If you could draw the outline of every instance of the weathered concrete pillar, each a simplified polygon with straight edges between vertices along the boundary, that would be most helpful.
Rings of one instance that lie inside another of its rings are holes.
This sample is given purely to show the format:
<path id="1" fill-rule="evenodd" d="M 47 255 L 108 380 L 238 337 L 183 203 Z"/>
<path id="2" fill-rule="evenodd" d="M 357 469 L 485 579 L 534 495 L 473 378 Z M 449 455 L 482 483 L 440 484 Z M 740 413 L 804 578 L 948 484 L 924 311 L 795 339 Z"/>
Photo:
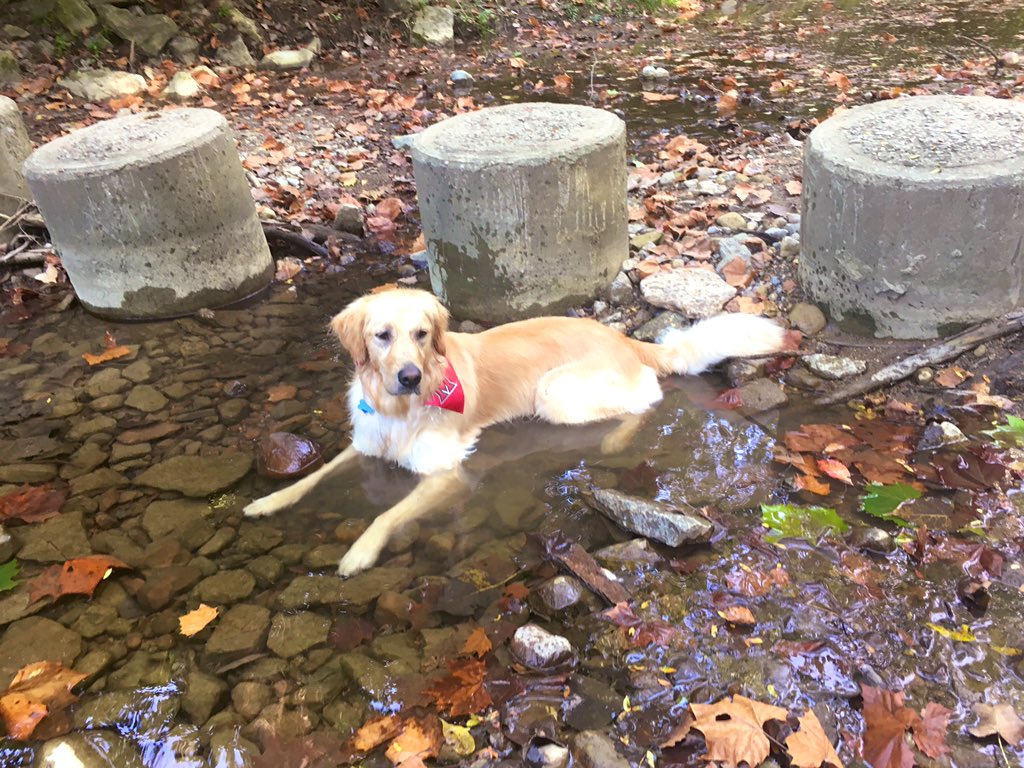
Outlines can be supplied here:
<path id="1" fill-rule="evenodd" d="M 229 127 L 222 115 L 207 109 L 178 109 L 111 119 L 67 135 L 36 150 L 25 164 L 26 178 L 81 302 L 91 311 L 103 317 L 141 319 L 177 316 L 238 301 L 264 288 L 273 277 L 273 265 Z"/>
<path id="2" fill-rule="evenodd" d="M 32 151 L 32 146 L 18 106 L 12 99 L 0 95 L 0 213 L 6 216 L 13 214 L 22 202 L 30 199 L 30 193 L 24 177 L 22 167 L 25 160 Z"/>
<path id="3" fill-rule="evenodd" d="M 1022 103 L 988 97 L 924 96 L 880 102 L 852 109 L 828 119 L 812 132 L 805 145 L 800 277 L 810 297 L 828 307 L 833 317 L 852 327 L 881 337 L 916 338 L 937 336 L 1022 306 L 1024 283 L 1024 107 Z"/>
<path id="4" fill-rule="evenodd" d="M 626 197 L 625 124 L 611 112 L 580 106 L 545 103 L 529 103 L 492 108 L 461 115 L 432 126 L 419 135 L 411 149 L 433 288 L 458 316 L 500 323 L 530 315 L 558 313 L 610 284 L 628 253 Z"/>

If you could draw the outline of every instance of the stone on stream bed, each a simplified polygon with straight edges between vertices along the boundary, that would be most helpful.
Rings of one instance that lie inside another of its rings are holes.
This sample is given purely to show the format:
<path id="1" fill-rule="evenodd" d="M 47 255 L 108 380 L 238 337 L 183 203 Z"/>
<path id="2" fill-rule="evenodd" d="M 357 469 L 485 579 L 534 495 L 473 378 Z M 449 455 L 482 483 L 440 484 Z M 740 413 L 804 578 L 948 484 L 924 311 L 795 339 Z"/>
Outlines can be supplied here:
<path id="1" fill-rule="evenodd" d="M 257 455 L 257 470 L 260 475 L 273 479 L 287 479 L 307 474 L 323 465 L 323 459 L 319 447 L 314 441 L 286 432 L 275 432 L 266 436 L 260 443 Z"/>
<path id="2" fill-rule="evenodd" d="M 730 286 L 714 272 L 698 268 L 685 268 L 655 274 L 643 280 L 640 285 L 644 297 L 650 304 L 679 312 L 685 317 L 693 319 L 707 318 L 721 313 L 725 304 L 736 295 L 736 289 Z"/>
<path id="3" fill-rule="evenodd" d="M 177 491 L 192 497 L 204 497 L 231 487 L 249 472 L 252 465 L 252 456 L 246 453 L 235 453 L 204 456 L 178 456 L 167 459 L 152 466 L 136 478 L 136 483 L 164 490 Z"/>
<path id="4" fill-rule="evenodd" d="M 262 650 L 263 642 L 270 624 L 270 612 L 266 607 L 249 604 L 240 604 L 232 607 L 220 617 L 216 623 L 213 633 L 206 645 L 206 652 L 214 654 L 235 654 L 252 653 Z"/>
<path id="5" fill-rule="evenodd" d="M 703 543 L 709 540 L 714 529 L 713 523 L 705 519 L 680 512 L 665 504 L 629 495 L 616 490 L 594 488 L 582 495 L 590 505 L 610 518 L 627 530 L 653 539 L 670 546 L 677 547 L 684 544 Z"/>
<path id="6" fill-rule="evenodd" d="M 811 372 L 823 378 L 831 380 L 839 380 L 864 373 L 868 367 L 864 361 L 856 360 L 846 357 L 817 353 L 805 356 L 800 360 Z"/>
<path id="7" fill-rule="evenodd" d="M 574 650 L 570 642 L 564 637 L 553 634 L 535 624 L 526 624 L 516 630 L 511 641 L 510 650 L 513 656 L 524 665 L 534 670 L 546 670 L 574 660 Z"/>
<path id="8" fill-rule="evenodd" d="M 36 768 L 144 768 L 145 764 L 137 747 L 132 741 L 112 731 L 99 729 L 82 732 L 74 732 L 46 741 L 40 748 L 33 764 Z"/>

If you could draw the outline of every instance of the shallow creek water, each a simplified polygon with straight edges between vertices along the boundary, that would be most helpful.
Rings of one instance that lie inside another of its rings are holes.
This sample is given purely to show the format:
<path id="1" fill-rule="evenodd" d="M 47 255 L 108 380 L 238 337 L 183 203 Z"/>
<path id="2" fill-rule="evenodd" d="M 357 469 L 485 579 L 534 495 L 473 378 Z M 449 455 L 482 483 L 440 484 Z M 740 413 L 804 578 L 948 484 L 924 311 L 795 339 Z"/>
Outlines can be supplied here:
<path id="1" fill-rule="evenodd" d="M 714 376 L 666 381 L 666 397 L 626 451 L 602 456 L 603 426 L 567 430 L 534 423 L 498 427 L 488 432 L 469 467 L 478 481 L 472 495 L 402 533 L 377 568 L 342 584 L 333 565 L 369 519 L 412 487 L 410 475 L 368 459 L 354 473 L 332 479 L 287 514 L 251 522 L 240 515 L 245 502 L 278 486 L 250 470 L 239 482 L 217 477 L 218 457 L 253 454 L 256 440 L 271 431 L 287 430 L 318 440 L 329 458 L 344 441 L 346 363 L 324 329 L 329 316 L 363 286 L 341 275 L 321 275 L 295 287 L 275 286 L 269 298 L 247 309 L 150 324 L 116 324 L 92 318 L 76 307 L 7 328 L 12 341 L 30 349 L 0 362 L 5 399 L 0 493 L 60 477 L 72 488 L 59 517 L 30 526 L 11 523 L 1 559 L 17 556 L 25 579 L 68 557 L 108 552 L 132 567 L 112 573 L 91 600 L 77 595 L 28 605 L 25 584 L 0 597 L 0 672 L 5 686 L 16 669 L 35 660 L 58 660 L 91 676 L 71 714 L 72 738 L 90 738 L 112 766 L 244 766 L 272 742 L 323 732 L 346 737 L 372 714 L 431 704 L 424 692 L 477 626 L 513 628 L 531 619 L 570 639 L 579 657 L 572 671 L 550 680 L 512 673 L 507 645 L 499 641 L 487 664 L 505 735 L 488 719 L 474 727 L 478 748 L 493 743 L 501 754 L 538 732 L 565 741 L 576 731 L 597 729 L 618 740 L 634 765 L 659 744 L 690 700 L 708 701 L 736 691 L 798 710 L 813 706 L 829 733 L 859 734 L 858 681 L 905 689 L 916 708 L 933 699 L 954 710 L 951 738 L 955 765 L 1000 765 L 999 751 L 963 735 L 972 701 L 1022 701 L 1020 657 L 1006 654 L 1024 635 L 1019 563 L 1007 562 L 988 611 L 975 617 L 956 599 L 955 584 L 965 571 L 954 564 L 918 565 L 891 543 L 874 553 L 840 540 L 771 546 L 761 538 L 759 502 L 788 498 L 771 454 L 778 434 L 811 420 L 850 419 L 849 412 L 817 413 L 798 403 L 764 419 L 706 407 L 724 386 Z M 560 572 L 539 555 L 543 538 L 559 534 L 593 552 L 636 596 L 634 611 L 659 633 L 654 644 L 637 644 L 598 613 L 608 605 L 586 589 L 568 609 L 545 604 L 545 584 Z M 675 551 L 636 540 L 587 506 L 579 494 L 592 484 L 705 510 L 719 527 L 712 545 Z M 140 484 L 142 473 L 176 455 L 205 457 L 189 476 L 169 479 L 168 488 L 201 480 L 228 486 L 204 498 Z M 190 639 L 178 634 L 178 618 L 204 601 L 222 612 L 210 627 Z M 90 369 L 80 354 L 98 350 L 107 331 L 137 353 Z M 735 578 L 771 572 L 778 564 L 789 578 L 755 597 L 737 592 Z M 997 545 L 1017 518 L 1001 509 L 979 513 L 981 536 Z M 28 765 L 38 744 L 0 740 L 0 765 Z M 738 602 L 751 608 L 758 623 L 742 630 L 719 619 L 719 609 Z M 971 626 L 977 641 L 956 643 L 924 625 Z M 832 498 L 856 531 L 869 527 L 849 498 Z M 662 765 L 701 764 L 698 757 L 677 752 L 660 757 Z M 523 584 L 531 595 L 513 599 L 506 586 Z M 361 765 L 387 765 L 379 751 Z"/>

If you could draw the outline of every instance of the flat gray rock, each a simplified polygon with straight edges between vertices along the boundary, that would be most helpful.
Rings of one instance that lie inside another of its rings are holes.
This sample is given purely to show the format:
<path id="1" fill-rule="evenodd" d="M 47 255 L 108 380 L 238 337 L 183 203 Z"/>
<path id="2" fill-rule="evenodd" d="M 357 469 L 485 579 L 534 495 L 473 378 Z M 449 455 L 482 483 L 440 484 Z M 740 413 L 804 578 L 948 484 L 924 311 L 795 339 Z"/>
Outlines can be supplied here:
<path id="1" fill-rule="evenodd" d="M 270 610 L 261 606 L 246 604 L 240 604 L 229 609 L 216 623 L 215 628 L 206 646 L 208 653 L 251 653 L 262 650 L 263 642 L 270 624 Z"/>
<path id="2" fill-rule="evenodd" d="M 22 542 L 22 546 L 18 553 L 19 559 L 45 563 L 60 562 L 92 554 L 92 549 L 83 526 L 82 513 L 78 511 L 62 514 L 40 523 L 19 528 L 17 534 Z"/>
<path id="3" fill-rule="evenodd" d="M 736 290 L 730 286 L 717 274 L 708 270 L 696 268 L 690 268 L 658 273 L 643 280 L 640 285 L 642 294 L 647 302 L 656 306 L 677 311 L 685 317 L 693 319 L 701 319 L 719 314 L 727 302 L 736 295 Z"/>
<path id="4" fill-rule="evenodd" d="M 584 497 L 591 505 L 627 530 L 674 547 L 690 543 L 700 543 L 708 541 L 713 531 L 713 524 L 706 519 L 684 514 L 663 503 L 632 496 L 616 490 L 595 488 Z"/>
<path id="5" fill-rule="evenodd" d="M 227 489 L 236 483 L 248 473 L 252 465 L 252 455 L 237 453 L 208 456 L 176 456 L 154 465 L 136 478 L 138 484 L 165 490 L 178 491 L 187 496 L 202 497 Z"/>

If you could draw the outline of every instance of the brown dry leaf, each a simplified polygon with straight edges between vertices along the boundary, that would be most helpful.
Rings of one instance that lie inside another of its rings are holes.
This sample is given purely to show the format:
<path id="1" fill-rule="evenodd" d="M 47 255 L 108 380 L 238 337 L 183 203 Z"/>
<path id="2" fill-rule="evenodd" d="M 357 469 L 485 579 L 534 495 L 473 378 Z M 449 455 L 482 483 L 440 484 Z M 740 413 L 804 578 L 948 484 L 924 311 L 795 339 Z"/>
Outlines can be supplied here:
<path id="1" fill-rule="evenodd" d="M 792 451 L 803 453 L 810 452 L 830 453 L 854 446 L 860 443 L 859 439 L 849 431 L 832 424 L 804 424 L 798 429 L 784 433 L 783 440 L 786 447 Z"/>
<path id="2" fill-rule="evenodd" d="M 352 737 L 352 742 L 355 749 L 360 752 L 369 752 L 381 744 L 398 735 L 400 722 L 397 716 L 393 715 L 373 717 L 361 726 Z"/>
<path id="3" fill-rule="evenodd" d="M 778 564 L 773 570 L 766 572 L 754 569 L 736 568 L 727 575 L 726 584 L 731 590 L 749 597 L 758 597 L 766 595 L 774 591 L 778 588 L 789 584 L 788 573 Z"/>
<path id="4" fill-rule="evenodd" d="M 677 94 L 667 93 L 661 93 L 644 91 L 641 93 L 643 100 L 650 102 L 671 101 L 676 100 L 679 98 Z"/>
<path id="5" fill-rule="evenodd" d="M 492 650 L 493 646 L 491 641 L 482 627 L 477 627 L 469 636 L 466 641 L 461 652 L 464 655 L 474 655 L 481 657 Z"/>
<path id="6" fill-rule="evenodd" d="M 433 698 L 438 709 L 454 717 L 480 713 L 492 704 L 492 700 L 484 685 L 486 673 L 486 664 L 483 660 L 459 658 L 448 662 L 449 675 L 433 684 L 427 692 Z"/>
<path id="7" fill-rule="evenodd" d="M 393 739 L 385 754 L 392 764 L 412 768 L 423 764 L 423 760 L 437 755 L 444 741 L 443 732 L 440 719 L 432 714 L 423 717 L 410 719 L 402 723 L 399 735 Z"/>
<path id="8" fill-rule="evenodd" d="M 526 62 L 523 58 L 517 57 L 509 57 L 509 66 L 514 69 L 523 70 L 526 66 Z"/>
<path id="9" fill-rule="evenodd" d="M 848 76 L 843 73 L 836 71 L 826 73 L 826 78 L 829 83 L 838 89 L 843 92 L 847 91 L 851 86 L 851 82 Z"/>
<path id="10" fill-rule="evenodd" d="M 790 180 L 784 184 L 787 193 L 791 196 L 798 196 L 802 194 L 802 182 L 799 180 Z"/>
<path id="11" fill-rule="evenodd" d="M 553 77 L 555 90 L 566 91 L 570 91 L 573 86 L 573 80 L 571 76 L 566 74 L 560 74 Z"/>
<path id="12" fill-rule="evenodd" d="M 822 762 L 833 768 L 845 768 L 813 711 L 809 708 L 804 715 L 798 718 L 800 728 L 786 739 L 786 747 L 790 754 L 793 768 L 821 768 Z"/>
<path id="13" fill-rule="evenodd" d="M 915 761 L 914 753 L 905 737 L 905 731 L 921 721 L 919 715 L 903 705 L 904 697 L 902 693 L 876 688 L 862 684 L 863 714 L 866 725 L 863 740 L 863 753 L 868 762 L 875 768 L 913 768 Z"/>
<path id="14" fill-rule="evenodd" d="M 936 375 L 934 380 L 941 386 L 948 388 L 954 388 L 958 386 L 974 374 L 958 366 L 953 365 L 944 369 Z"/>
<path id="15" fill-rule="evenodd" d="M 734 625 L 747 626 L 755 626 L 756 620 L 749 608 L 739 605 L 732 605 L 718 611 L 718 615 L 726 621 Z"/>
<path id="16" fill-rule="evenodd" d="M 738 103 L 738 92 L 734 89 L 721 93 L 717 101 L 717 108 L 718 114 L 723 116 L 735 113 Z"/>
<path id="17" fill-rule="evenodd" d="M 218 614 L 218 609 L 205 604 L 200 604 L 200 606 L 179 618 L 179 630 L 182 635 L 186 637 L 190 637 L 195 635 L 207 626 Z"/>
<path id="18" fill-rule="evenodd" d="M 704 758 L 709 761 L 722 761 L 734 765 L 745 762 L 749 765 L 759 765 L 769 757 L 770 742 L 763 729 L 763 724 L 769 720 L 785 720 L 788 715 L 788 710 L 735 695 L 731 701 L 723 700 L 711 705 L 690 704 L 695 720 L 692 727 L 704 733 L 708 753 Z"/>
<path id="19" fill-rule="evenodd" d="M 753 276 L 748 264 L 741 258 L 735 258 L 730 261 L 722 268 L 721 273 L 727 284 L 735 288 L 744 288 L 752 282 Z"/>
<path id="20" fill-rule="evenodd" d="M 400 199 L 394 197 L 390 197 L 382 200 L 376 204 L 375 211 L 375 216 L 382 216 L 394 221 L 404 212 L 404 205 Z"/>
<path id="21" fill-rule="evenodd" d="M 918 748 L 930 758 L 938 759 L 951 751 L 945 742 L 951 710 L 935 702 L 928 702 L 922 711 L 920 721 L 913 725 L 913 738 Z"/>
<path id="22" fill-rule="evenodd" d="M 44 717 L 57 713 L 76 701 L 78 697 L 70 690 L 87 676 L 66 668 L 58 662 L 43 661 L 31 664 L 19 670 L 7 690 L 0 697 L 0 714 L 5 722 L 8 735 L 15 739 L 24 741 L 30 738 L 37 725 Z"/>
<path id="23" fill-rule="evenodd" d="M 823 473 L 832 478 L 840 481 L 848 485 L 853 485 L 851 474 L 849 468 L 840 461 L 832 458 L 823 458 L 817 460 L 817 466 Z"/>
<path id="24" fill-rule="evenodd" d="M 51 487 L 45 486 L 26 486 L 20 490 L 12 492 L 0 497 L 0 519 L 18 519 L 27 523 L 40 522 L 56 516 L 68 495 L 68 488 Z"/>
<path id="25" fill-rule="evenodd" d="M 804 490 L 822 496 L 827 496 L 831 493 L 832 489 L 829 483 L 811 475 L 801 474 L 794 479 L 794 485 L 800 490 Z"/>
<path id="26" fill-rule="evenodd" d="M 1012 706 L 1008 704 L 1002 703 L 997 705 L 975 704 L 973 708 L 974 712 L 979 718 L 978 724 L 968 729 L 973 736 L 980 738 L 998 735 L 1014 748 L 1024 742 L 1024 721 L 1017 714 Z"/>
<path id="27" fill-rule="evenodd" d="M 116 568 L 129 569 L 130 566 L 115 558 L 105 555 L 94 555 L 68 560 L 62 565 L 52 565 L 27 583 L 30 593 L 30 601 L 33 603 L 47 595 L 57 599 L 63 595 L 76 594 L 83 594 L 91 597 L 97 586 Z"/>

